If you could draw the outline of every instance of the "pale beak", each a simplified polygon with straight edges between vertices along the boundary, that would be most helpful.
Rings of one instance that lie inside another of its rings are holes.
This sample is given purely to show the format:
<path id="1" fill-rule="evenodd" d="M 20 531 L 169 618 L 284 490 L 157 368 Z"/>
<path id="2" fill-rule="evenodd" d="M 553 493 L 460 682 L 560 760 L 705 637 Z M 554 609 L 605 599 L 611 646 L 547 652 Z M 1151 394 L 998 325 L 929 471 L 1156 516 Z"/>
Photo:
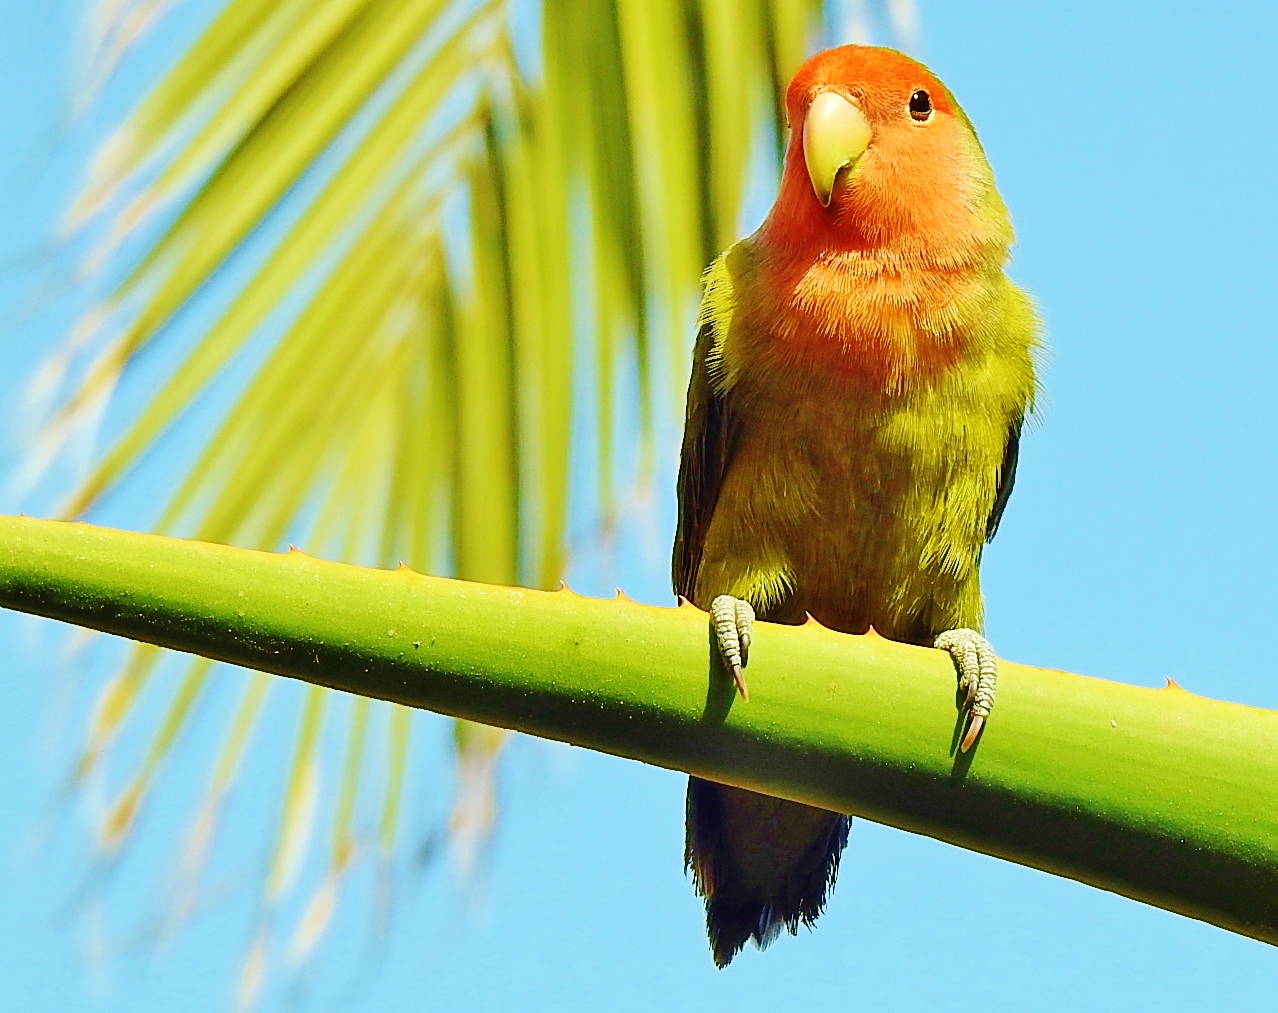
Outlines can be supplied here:
<path id="1" fill-rule="evenodd" d="M 828 207 L 838 174 L 843 169 L 855 165 L 867 148 L 872 136 L 870 123 L 859 107 L 847 98 L 833 92 L 821 92 L 812 100 L 803 125 L 803 147 L 806 166 L 815 194 L 823 207 Z"/>

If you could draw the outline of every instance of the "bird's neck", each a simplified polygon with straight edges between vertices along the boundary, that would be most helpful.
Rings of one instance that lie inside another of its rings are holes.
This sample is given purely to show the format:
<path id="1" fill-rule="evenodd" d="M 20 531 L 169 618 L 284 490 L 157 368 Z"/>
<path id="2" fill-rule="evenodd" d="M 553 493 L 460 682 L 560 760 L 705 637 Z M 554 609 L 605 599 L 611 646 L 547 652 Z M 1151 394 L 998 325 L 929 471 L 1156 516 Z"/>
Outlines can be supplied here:
<path id="1" fill-rule="evenodd" d="M 989 329 L 981 325 L 997 286 L 1003 281 L 1002 268 L 1007 256 L 1007 244 L 972 235 L 971 241 L 929 245 L 916 235 L 893 237 L 876 243 L 827 241 L 771 243 L 764 229 L 754 238 L 760 243 L 759 286 L 774 301 L 766 317 L 769 343 L 780 360 L 866 382 L 886 391 L 907 389 L 983 352 Z"/>

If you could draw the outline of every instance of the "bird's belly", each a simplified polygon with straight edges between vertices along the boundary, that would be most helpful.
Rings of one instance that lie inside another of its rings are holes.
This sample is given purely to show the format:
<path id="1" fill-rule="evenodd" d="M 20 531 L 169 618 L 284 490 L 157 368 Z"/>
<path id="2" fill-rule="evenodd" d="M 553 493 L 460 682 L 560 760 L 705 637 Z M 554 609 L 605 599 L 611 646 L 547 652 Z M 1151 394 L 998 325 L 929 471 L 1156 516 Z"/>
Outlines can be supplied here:
<path id="1" fill-rule="evenodd" d="M 925 423 L 899 417 L 912 409 L 865 403 L 865 399 L 826 397 L 803 403 L 777 403 L 755 414 L 743 432 L 721 490 L 707 538 L 697 586 L 700 605 L 722 592 L 752 599 L 764 619 L 800 623 L 807 612 L 829 627 L 859 634 L 872 626 L 891 638 L 925 643 L 944 629 L 965 625 L 980 628 L 981 610 L 976 571 L 985 529 L 978 519 L 967 522 L 959 490 L 987 480 L 991 487 L 976 498 L 992 500 L 995 471 L 959 439 L 947 445 Z"/>

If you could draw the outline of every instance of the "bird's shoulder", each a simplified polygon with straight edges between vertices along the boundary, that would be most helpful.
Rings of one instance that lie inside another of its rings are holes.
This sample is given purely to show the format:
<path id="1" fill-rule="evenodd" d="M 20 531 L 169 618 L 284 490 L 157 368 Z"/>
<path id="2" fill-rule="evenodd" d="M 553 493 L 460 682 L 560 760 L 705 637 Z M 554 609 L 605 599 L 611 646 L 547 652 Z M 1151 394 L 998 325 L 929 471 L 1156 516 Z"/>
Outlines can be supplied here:
<path id="1" fill-rule="evenodd" d="M 697 335 L 692 357 L 678 485 L 678 517 L 672 564 L 674 592 L 692 599 L 706 534 L 726 472 L 740 437 L 742 416 L 731 391 L 732 379 L 726 367 L 724 351 L 734 327 L 742 288 L 748 286 L 755 256 L 750 240 L 742 240 L 716 259 L 705 272 Z"/>

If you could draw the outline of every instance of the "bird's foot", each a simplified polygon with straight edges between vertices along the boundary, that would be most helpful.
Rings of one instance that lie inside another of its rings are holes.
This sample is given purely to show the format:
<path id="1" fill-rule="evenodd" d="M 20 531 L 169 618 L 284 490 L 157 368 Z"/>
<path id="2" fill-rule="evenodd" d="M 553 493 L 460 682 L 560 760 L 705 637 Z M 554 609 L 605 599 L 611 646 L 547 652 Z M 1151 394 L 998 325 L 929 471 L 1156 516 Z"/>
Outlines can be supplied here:
<path id="1" fill-rule="evenodd" d="M 961 628 L 943 632 L 934 639 L 934 647 L 947 651 L 951 655 L 957 671 L 959 692 L 964 696 L 963 708 L 966 714 L 966 727 L 960 746 L 960 752 L 966 753 L 974 744 L 992 710 L 997 686 L 998 670 L 997 658 L 989 642 L 974 630 Z"/>
<path id="2" fill-rule="evenodd" d="M 711 602 L 710 611 L 714 639 L 725 666 L 731 675 L 744 702 L 749 700 L 748 688 L 742 672 L 747 663 L 755 616 L 754 610 L 749 602 L 729 595 L 720 595 Z"/>

